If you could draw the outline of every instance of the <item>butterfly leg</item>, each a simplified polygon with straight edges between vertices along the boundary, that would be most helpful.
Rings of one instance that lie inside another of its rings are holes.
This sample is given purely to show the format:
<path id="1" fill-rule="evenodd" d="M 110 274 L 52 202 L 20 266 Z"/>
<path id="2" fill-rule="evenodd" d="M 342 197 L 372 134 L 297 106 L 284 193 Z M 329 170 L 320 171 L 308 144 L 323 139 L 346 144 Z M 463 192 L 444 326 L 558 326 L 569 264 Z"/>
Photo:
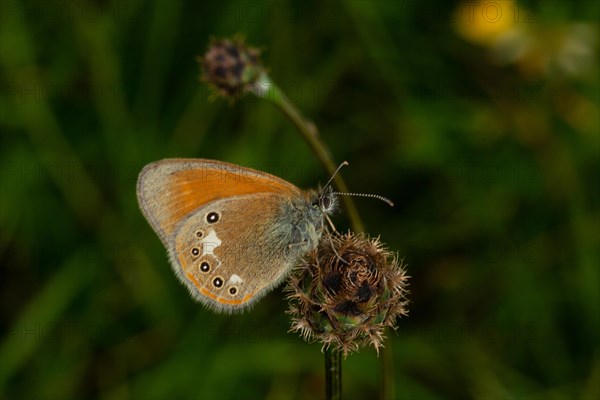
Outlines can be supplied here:
<path id="1" fill-rule="evenodd" d="M 343 262 L 344 264 L 348 265 L 351 264 L 342 257 L 339 254 L 336 250 L 331 235 L 327 235 L 329 239 L 331 244 L 331 248 L 339 260 Z"/>
<path id="2" fill-rule="evenodd" d="M 325 217 L 333 231 L 333 232 L 337 232 L 337 231 L 332 221 L 328 215 L 326 214 L 324 214 Z"/>
<path id="3" fill-rule="evenodd" d="M 288 248 L 290 248 L 290 249 L 296 246 L 300 246 L 304 245 L 308 243 L 308 240 L 303 240 L 303 241 L 295 243 L 292 243 L 288 244 Z"/>

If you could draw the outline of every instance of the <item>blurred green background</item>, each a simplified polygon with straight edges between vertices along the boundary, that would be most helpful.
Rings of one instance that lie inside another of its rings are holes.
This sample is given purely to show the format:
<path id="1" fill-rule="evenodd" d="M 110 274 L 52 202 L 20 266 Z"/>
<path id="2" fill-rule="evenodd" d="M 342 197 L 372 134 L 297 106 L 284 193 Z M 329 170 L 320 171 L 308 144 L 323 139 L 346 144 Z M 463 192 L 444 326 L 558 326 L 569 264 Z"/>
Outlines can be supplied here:
<path id="1" fill-rule="evenodd" d="M 73 398 L 134 399 L 299 399 L 324 397 L 323 361 L 319 344 L 307 344 L 289 330 L 286 302 L 279 288 L 242 316 L 215 315 L 193 301 L 172 272 L 162 245 L 137 208 L 135 193 L 136 174 L 146 163 L 166 157 L 202 157 L 227 161 L 271 172 L 306 189 L 328 179 L 292 124 L 272 105 L 249 95 L 230 107 L 226 101 L 209 101 L 209 90 L 198 81 L 199 69 L 194 57 L 205 52 L 210 37 L 244 33 L 249 44 L 261 47 L 272 78 L 319 128 L 336 161 L 350 161 L 343 174 L 351 190 L 385 195 L 397 202 L 395 208 L 367 199 L 355 199 L 368 230 L 403 256 L 411 276 L 410 317 L 399 320 L 399 330 L 388 334 L 397 399 L 591 399 L 600 397 L 599 192 L 596 182 L 600 173 L 598 42 L 599 3 L 594 1 L 474 2 L 422 1 L 182 1 L 168 0 L 26 1 L 0 0 L 0 184 L 1 336 L 0 351 L 0 399 L 68 399 Z M 371 399 L 380 392 L 380 360 L 370 347 L 344 361 L 344 394 L 347 399 Z M 339 214 L 335 223 L 344 230 L 349 223 Z"/>

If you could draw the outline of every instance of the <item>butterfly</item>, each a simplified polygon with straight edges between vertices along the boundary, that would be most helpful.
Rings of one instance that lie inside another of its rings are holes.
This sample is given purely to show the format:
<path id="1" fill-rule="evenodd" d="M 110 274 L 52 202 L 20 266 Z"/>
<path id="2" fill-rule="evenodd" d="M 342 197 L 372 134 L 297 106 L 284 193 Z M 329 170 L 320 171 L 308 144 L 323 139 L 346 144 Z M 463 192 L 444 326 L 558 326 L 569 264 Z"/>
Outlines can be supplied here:
<path id="1" fill-rule="evenodd" d="M 289 182 L 264 172 L 224 162 L 204 159 L 165 159 L 146 165 L 140 172 L 137 183 L 137 198 L 141 211 L 166 248 L 175 274 L 187 287 L 194 298 L 216 312 L 233 312 L 245 310 L 282 282 L 290 271 L 307 253 L 316 248 L 324 230 L 324 220 L 337 209 L 337 193 L 327 183 L 323 190 L 302 190 Z"/>

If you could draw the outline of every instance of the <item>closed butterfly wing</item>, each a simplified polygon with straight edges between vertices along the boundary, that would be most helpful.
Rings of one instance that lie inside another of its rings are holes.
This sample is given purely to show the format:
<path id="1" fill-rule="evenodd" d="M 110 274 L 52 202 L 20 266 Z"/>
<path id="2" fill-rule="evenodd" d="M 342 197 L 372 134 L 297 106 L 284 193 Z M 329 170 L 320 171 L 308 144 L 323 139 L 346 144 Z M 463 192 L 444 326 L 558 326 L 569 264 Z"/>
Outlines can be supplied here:
<path id="1" fill-rule="evenodd" d="M 216 311 L 233 311 L 245 308 L 261 297 L 280 282 L 307 249 L 304 245 L 293 246 L 298 240 L 290 214 L 293 210 L 292 200 L 303 197 L 302 191 L 284 180 L 262 172 L 217 161 L 176 159 L 160 161 L 146 166 L 140 174 L 137 191 L 140 208 L 167 248 L 172 266 L 178 276 L 196 298 Z"/>
<path id="2" fill-rule="evenodd" d="M 263 296 L 272 288 L 278 285 L 297 262 L 299 255 L 307 250 L 294 245 L 294 227 L 282 215 L 285 211 L 288 198 L 276 193 L 260 193 L 249 195 L 237 196 L 212 202 L 200 209 L 184 221 L 177 231 L 173 246 L 169 246 L 171 261 L 176 270 L 181 271 L 180 278 L 188 287 L 193 296 L 216 311 L 233 311 L 245 308 Z"/>

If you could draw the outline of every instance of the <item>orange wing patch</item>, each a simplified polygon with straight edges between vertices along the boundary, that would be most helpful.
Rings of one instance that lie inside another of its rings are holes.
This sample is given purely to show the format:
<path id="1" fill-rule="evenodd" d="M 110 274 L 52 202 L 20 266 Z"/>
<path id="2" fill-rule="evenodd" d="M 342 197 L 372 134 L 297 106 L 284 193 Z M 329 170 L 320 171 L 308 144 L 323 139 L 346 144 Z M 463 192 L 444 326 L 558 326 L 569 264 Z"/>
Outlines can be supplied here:
<path id="1" fill-rule="evenodd" d="M 145 215 L 166 245 L 167 238 L 182 219 L 196 209 L 212 201 L 233 196 L 269 192 L 293 195 L 299 194 L 300 190 L 292 184 L 284 180 L 269 174 L 255 170 L 223 162 L 197 159 L 168 159 L 149 164 L 142 170 L 138 179 L 137 195 L 139 204 Z"/>

